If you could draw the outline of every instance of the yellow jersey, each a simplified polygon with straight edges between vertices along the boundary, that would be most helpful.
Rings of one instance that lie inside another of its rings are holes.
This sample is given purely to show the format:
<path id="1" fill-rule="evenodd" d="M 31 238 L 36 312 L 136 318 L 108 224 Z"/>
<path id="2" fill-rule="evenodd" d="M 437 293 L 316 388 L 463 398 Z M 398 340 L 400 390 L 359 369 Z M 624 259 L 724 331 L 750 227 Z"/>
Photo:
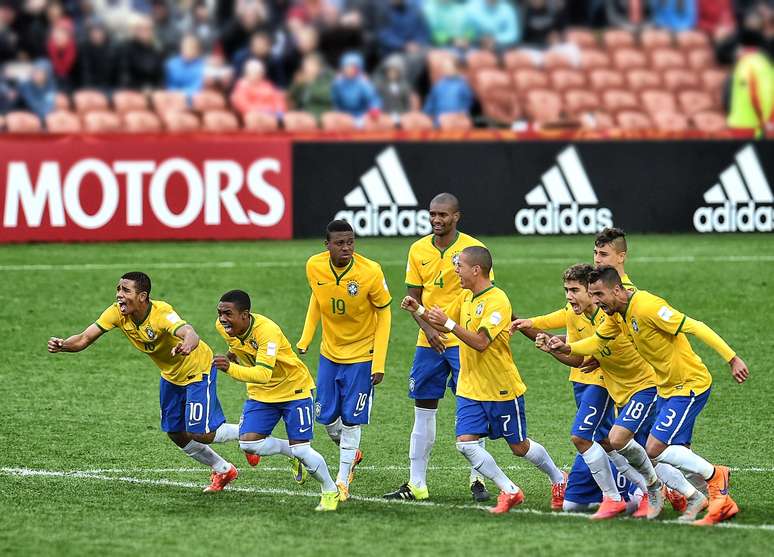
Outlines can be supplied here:
<path id="1" fill-rule="evenodd" d="M 334 268 L 329 253 L 325 251 L 311 257 L 306 264 L 307 279 L 312 292 L 307 320 L 299 347 L 306 348 L 312 339 L 317 322 L 310 312 L 317 311 L 322 321 L 322 338 L 320 354 L 336 363 L 347 364 L 374 360 L 375 336 L 377 325 L 377 313 L 391 304 L 391 296 L 383 272 L 379 264 L 358 254 L 354 254 L 348 266 L 342 269 Z M 374 368 L 378 367 L 378 362 L 374 361 Z"/>
<path id="2" fill-rule="evenodd" d="M 446 312 L 455 302 L 462 291 L 459 279 L 456 273 L 456 267 L 460 252 L 464 249 L 471 246 L 478 246 L 485 247 L 483 243 L 464 233 L 458 232 L 455 240 L 445 249 L 437 248 L 434 242 L 435 235 L 426 236 L 413 243 L 409 249 L 405 282 L 407 287 L 422 288 L 422 299 L 418 302 L 429 308 L 437 306 Z M 430 347 L 424 332 L 420 328 L 417 341 L 417 346 Z M 460 341 L 451 335 L 445 343 L 447 347 L 458 346 Z M 493 271 L 489 277 L 494 280 Z"/>
<path id="3" fill-rule="evenodd" d="M 467 330 L 477 333 L 483 331 L 491 341 L 488 347 L 480 352 L 460 341 L 460 368 L 457 385 L 457 395 L 480 401 L 499 401 L 516 399 L 527 391 L 513 359 L 510 344 L 509 328 L 512 308 L 507 295 L 501 289 L 492 286 L 474 295 L 471 291 L 463 289 L 447 315 Z"/>
<path id="4" fill-rule="evenodd" d="M 628 275 L 629 274 L 623 273 L 625 274 L 620 277 L 623 287 L 627 290 L 632 291 L 636 291 L 637 289 L 635 285 L 632 282 Z"/>
<path id="5" fill-rule="evenodd" d="M 186 324 L 168 303 L 162 301 L 154 300 L 150 302 L 147 314 L 140 323 L 135 323 L 130 316 L 121 314 L 116 302 L 104 311 L 95 323 L 102 331 L 107 332 L 116 327 L 120 328 L 132 345 L 138 350 L 148 355 L 158 367 L 164 379 L 178 386 L 183 386 L 201 380 L 203 374 L 209 372 L 212 362 L 212 349 L 201 339 L 197 347 L 187 356 L 181 355 L 171 356 L 172 349 L 182 340 L 173 334 Z"/>
<path id="6" fill-rule="evenodd" d="M 217 319 L 215 326 L 228 345 L 230 351 L 237 356 L 240 364 L 232 363 L 227 373 L 236 379 L 247 382 L 247 392 L 250 399 L 268 403 L 283 402 L 308 398 L 315 386 L 313 379 L 305 365 L 294 352 L 289 342 L 278 325 L 268 318 L 256 313 L 251 313 L 250 326 L 244 334 L 238 337 L 229 335 Z"/>

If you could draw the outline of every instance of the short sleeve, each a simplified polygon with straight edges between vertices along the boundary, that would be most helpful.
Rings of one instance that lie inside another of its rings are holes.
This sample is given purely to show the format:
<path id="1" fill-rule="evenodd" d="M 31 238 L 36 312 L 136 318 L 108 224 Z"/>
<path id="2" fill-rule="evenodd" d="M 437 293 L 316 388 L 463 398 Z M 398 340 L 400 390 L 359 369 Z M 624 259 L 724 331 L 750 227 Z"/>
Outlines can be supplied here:
<path id="1" fill-rule="evenodd" d="M 174 335 L 178 329 L 187 324 L 187 322 L 181 318 L 171 306 L 165 306 L 160 312 L 158 320 L 158 325 L 160 329 L 165 330 Z"/>
<path id="2" fill-rule="evenodd" d="M 647 308 L 646 317 L 649 323 L 661 330 L 670 334 L 676 335 L 680 333 L 684 324 L 686 317 L 683 313 L 673 308 L 665 300 L 657 300 L 651 305 L 649 304 Z"/>
<path id="3" fill-rule="evenodd" d="M 255 339 L 258 345 L 258 348 L 255 359 L 256 365 L 264 367 L 269 369 L 273 369 L 276 363 L 278 352 L 282 342 L 283 336 L 279 327 L 275 325 L 270 326 L 265 326 L 261 328 L 261 337 Z"/>
<path id="4" fill-rule="evenodd" d="M 99 318 L 95 321 L 95 325 L 100 328 L 104 333 L 118 326 L 119 325 L 120 313 L 117 306 L 113 304 L 103 311 Z"/>
<path id="5" fill-rule="evenodd" d="M 421 287 L 424 285 L 417 266 L 416 259 L 413 255 L 413 250 L 410 249 L 407 260 L 405 283 L 407 287 Z"/>
<path id="6" fill-rule="evenodd" d="M 498 297 L 492 299 L 486 303 L 483 314 L 479 323 L 478 331 L 484 331 L 490 340 L 496 338 L 506 327 L 510 325 L 511 311 L 510 303 L 505 296 Z"/>
<path id="7" fill-rule="evenodd" d="M 392 301 L 388 286 L 381 267 L 377 267 L 378 271 L 369 292 L 369 298 L 373 306 L 379 309 L 387 307 Z"/>
<path id="8" fill-rule="evenodd" d="M 607 341 L 615 339 L 621 332 L 620 325 L 615 317 L 610 316 L 606 316 L 603 322 L 597 327 L 595 332 L 597 336 Z"/>

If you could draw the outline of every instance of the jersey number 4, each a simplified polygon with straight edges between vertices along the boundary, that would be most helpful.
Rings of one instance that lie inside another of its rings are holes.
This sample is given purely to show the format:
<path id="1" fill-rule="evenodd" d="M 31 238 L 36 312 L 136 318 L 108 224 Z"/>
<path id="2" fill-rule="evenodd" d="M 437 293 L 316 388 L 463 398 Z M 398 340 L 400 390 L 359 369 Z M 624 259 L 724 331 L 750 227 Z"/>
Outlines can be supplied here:
<path id="1" fill-rule="evenodd" d="M 434 279 L 433 285 L 439 287 L 437 288 L 442 288 L 444 287 L 444 283 L 442 275 L 442 271 L 439 271 L 438 275 L 435 280 Z"/>

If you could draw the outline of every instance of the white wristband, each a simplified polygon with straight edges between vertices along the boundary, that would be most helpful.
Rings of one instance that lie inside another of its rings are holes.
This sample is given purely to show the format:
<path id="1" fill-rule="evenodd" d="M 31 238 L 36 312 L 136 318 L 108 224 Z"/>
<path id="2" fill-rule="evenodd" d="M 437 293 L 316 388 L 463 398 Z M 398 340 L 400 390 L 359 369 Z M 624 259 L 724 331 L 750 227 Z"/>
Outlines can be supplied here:
<path id="1" fill-rule="evenodd" d="M 423 305 L 419 305 L 418 309 L 414 312 L 414 314 L 420 317 L 426 312 L 425 308 Z"/>
<path id="2" fill-rule="evenodd" d="M 456 325 L 456 322 L 450 318 L 444 323 L 444 328 L 452 332 Z"/>

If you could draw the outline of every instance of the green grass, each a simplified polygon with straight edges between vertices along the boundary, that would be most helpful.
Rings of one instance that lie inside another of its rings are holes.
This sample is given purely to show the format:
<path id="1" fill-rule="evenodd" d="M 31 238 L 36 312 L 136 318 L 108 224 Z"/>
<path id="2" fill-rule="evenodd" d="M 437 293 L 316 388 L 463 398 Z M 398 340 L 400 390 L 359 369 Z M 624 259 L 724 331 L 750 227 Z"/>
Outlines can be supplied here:
<path id="1" fill-rule="evenodd" d="M 693 446 L 708 459 L 735 467 L 732 492 L 742 511 L 731 528 L 702 529 L 673 524 L 673 510 L 651 524 L 626 519 L 595 525 L 583 517 L 549 514 L 549 486 L 543 474 L 511 455 L 502 441 L 487 446 L 527 495 L 521 512 L 495 518 L 471 505 L 465 463 L 454 447 L 452 399 L 442 401 L 429 479 L 433 504 L 388 504 L 375 500 L 407 479 L 407 450 L 414 410 L 405 393 L 415 340 L 414 322 L 395 305 L 386 381 L 377 390 L 371 425 L 364 430 L 362 446 L 367 458 L 353 486 L 353 494 L 364 498 L 341 505 L 339 513 L 314 514 L 316 484 L 295 487 L 280 458 L 265 458 L 256 470 L 248 468 L 235 443 L 216 448 L 242 469 L 234 489 L 211 497 L 199 492 L 209 475 L 169 442 L 158 428 L 158 371 L 118 333 L 109 334 L 84 353 L 50 356 L 44 348 L 48 336 L 78 333 L 112 302 L 117 276 L 128 270 L 143 269 L 154 278 L 153 298 L 169 301 L 217 351 L 224 347 L 213 327 L 217 300 L 226 289 L 243 288 L 252 294 L 255 310 L 277 321 L 294 344 L 301 332 L 308 296 L 303 264 L 306 258 L 322 248 L 320 241 L 7 246 L 0 248 L 0 354 L 2 417 L 0 447 L 0 552 L 7 555 L 54 554 L 67 555 L 134 554 L 399 555 L 415 554 L 664 555 L 687 552 L 704 555 L 764 555 L 774 541 L 774 455 L 770 425 L 774 380 L 770 378 L 773 248 L 770 236 L 635 236 L 630 238 L 631 259 L 627 269 L 637 285 L 667 298 L 676 307 L 710 324 L 745 358 L 753 374 L 745 386 L 734 385 L 723 362 L 703 345 L 696 348 L 716 376 L 712 399 L 698 421 Z M 527 316 L 563 305 L 560 275 L 567 265 L 591 258 L 591 240 L 587 238 L 487 238 L 495 259 L 498 284 L 508 292 L 516 312 Z M 560 466 L 570 465 L 574 454 L 568 433 L 574 410 L 566 369 L 519 338 L 512 343 L 515 358 L 530 391 L 526 394 L 530 435 L 543 443 Z M 358 240 L 358 251 L 382 263 L 395 298 L 401 297 L 408 239 Z M 218 388 L 229 421 L 238 420 L 245 387 L 223 376 Z M 121 470 L 62 477 L 10 474 L 8 468 L 54 471 Z M 314 444 L 334 469 L 337 465 L 337 451 L 319 426 Z M 318 356 L 311 351 L 306 360 L 314 373 Z"/>

